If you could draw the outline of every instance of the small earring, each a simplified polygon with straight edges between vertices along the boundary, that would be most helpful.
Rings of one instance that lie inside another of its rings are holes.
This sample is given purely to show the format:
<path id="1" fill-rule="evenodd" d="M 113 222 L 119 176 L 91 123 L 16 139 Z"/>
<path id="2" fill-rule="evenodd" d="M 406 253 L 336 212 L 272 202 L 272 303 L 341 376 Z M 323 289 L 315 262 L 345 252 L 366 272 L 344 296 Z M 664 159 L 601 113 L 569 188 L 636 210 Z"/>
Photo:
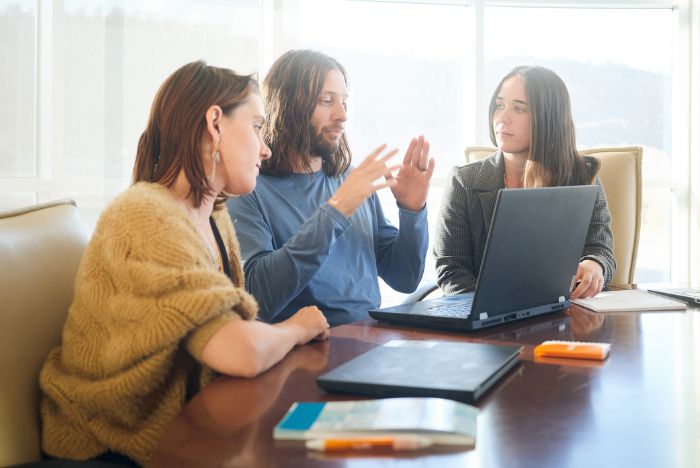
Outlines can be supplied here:
<path id="1" fill-rule="evenodd" d="M 218 143 L 214 143 L 214 148 L 212 156 L 213 161 L 217 164 L 220 163 L 220 158 L 219 147 Z"/>
<path id="2" fill-rule="evenodd" d="M 210 178 L 213 181 L 215 177 L 216 173 L 216 168 L 217 166 L 220 162 L 220 156 L 218 142 L 214 142 L 214 149 L 212 154 L 212 158 L 214 163 L 212 166 L 212 170 Z"/>

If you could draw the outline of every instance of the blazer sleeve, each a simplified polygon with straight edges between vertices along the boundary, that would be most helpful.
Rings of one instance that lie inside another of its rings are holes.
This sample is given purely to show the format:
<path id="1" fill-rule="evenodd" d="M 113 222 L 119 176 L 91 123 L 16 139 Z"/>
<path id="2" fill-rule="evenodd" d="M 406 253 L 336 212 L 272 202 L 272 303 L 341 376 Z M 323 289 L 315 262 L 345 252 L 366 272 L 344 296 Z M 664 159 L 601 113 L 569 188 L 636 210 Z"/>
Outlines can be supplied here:
<path id="1" fill-rule="evenodd" d="M 438 284 L 446 295 L 450 295 L 473 291 L 475 287 L 478 273 L 474 267 L 474 251 L 469 214 L 469 202 L 468 191 L 460 172 L 460 168 L 455 168 L 451 173 L 445 190 L 438 219 L 433 252 L 436 259 L 436 271 Z"/>
<path id="2" fill-rule="evenodd" d="M 611 217 L 604 190 L 599 177 L 596 176 L 595 184 L 598 188 L 598 192 L 595 203 L 581 259 L 581 261 L 588 259 L 594 260 L 602 266 L 604 277 L 604 287 L 608 287 L 617 267 L 613 253 L 613 237 L 611 229 Z"/>

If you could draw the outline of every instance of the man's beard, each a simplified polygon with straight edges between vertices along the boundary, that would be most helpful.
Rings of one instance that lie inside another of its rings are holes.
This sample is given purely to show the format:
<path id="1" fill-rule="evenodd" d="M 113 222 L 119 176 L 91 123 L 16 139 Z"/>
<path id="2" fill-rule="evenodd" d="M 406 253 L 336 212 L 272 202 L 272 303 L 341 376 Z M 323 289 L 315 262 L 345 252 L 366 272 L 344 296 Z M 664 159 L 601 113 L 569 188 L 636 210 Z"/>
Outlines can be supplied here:
<path id="1" fill-rule="evenodd" d="M 320 157 L 324 161 L 330 161 L 339 152 L 340 144 L 332 143 L 323 138 L 323 130 L 317 134 L 315 128 L 311 127 L 311 132 L 310 151 L 311 155 Z"/>

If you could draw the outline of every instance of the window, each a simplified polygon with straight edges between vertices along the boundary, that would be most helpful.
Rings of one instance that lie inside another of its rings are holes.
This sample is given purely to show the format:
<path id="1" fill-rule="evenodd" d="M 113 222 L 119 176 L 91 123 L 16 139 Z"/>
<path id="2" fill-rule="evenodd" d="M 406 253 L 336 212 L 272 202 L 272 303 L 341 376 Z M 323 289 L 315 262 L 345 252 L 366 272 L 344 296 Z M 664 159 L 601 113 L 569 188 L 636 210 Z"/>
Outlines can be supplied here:
<path id="1" fill-rule="evenodd" d="M 464 147 L 474 140 L 473 104 L 470 90 L 474 88 L 473 67 L 473 9 L 464 6 L 363 2 L 303 0 L 299 9 L 299 47 L 319 49 L 339 60 L 347 70 L 349 83 L 349 117 L 346 126 L 355 165 L 381 143 L 401 149 L 395 161 L 400 162 L 411 138 L 424 134 L 431 144 L 431 155 L 436 158 L 437 164 L 428 200 L 430 233 L 433 233 L 446 175 L 451 167 L 462 162 Z M 398 226 L 398 210 L 391 192 L 387 189 L 378 192 L 386 216 Z M 398 302 L 403 296 L 382 283 L 382 296 L 385 304 Z M 432 241 L 427 258 L 425 278 L 435 280 Z M 342 22 L 326 20 L 329 18 L 343 18 Z"/>
<path id="2" fill-rule="evenodd" d="M 231 2 L 216 0 L 161 2 L 70 0 L 63 2 L 38 2 L 38 8 L 30 8 L 33 2 L 8 2 L 0 0 L 0 40 L 13 46 L 0 50 L 4 63 L 17 64 L 1 70 L 3 101 L 14 103 L 0 110 L 0 138 L 4 143 L 0 155 L 0 178 L 8 177 L 8 192 L 3 189 L 1 209 L 64 197 L 75 198 L 89 232 L 104 205 L 129 184 L 139 136 L 145 127 L 151 103 L 159 85 L 176 68 L 190 61 L 201 59 L 245 73 L 255 73 L 259 67 L 259 1 L 253 0 Z M 37 74 L 34 67 L 34 26 L 36 18 L 42 27 L 37 34 L 41 43 Z M 34 90 L 36 81 L 41 82 L 37 102 L 41 125 L 34 139 Z M 37 140 L 42 144 L 37 155 L 38 167 L 34 164 L 33 155 Z"/>
<path id="3" fill-rule="evenodd" d="M 486 103 L 499 79 L 515 65 L 539 63 L 561 74 L 571 93 L 579 146 L 584 147 L 628 145 L 644 145 L 644 208 L 636 278 L 637 282 L 690 280 L 697 282 L 698 188 L 689 182 L 700 166 L 688 156 L 696 149 L 698 89 L 697 39 L 700 35 L 697 0 L 689 2 L 622 0 L 609 9 L 606 2 L 466 0 L 420 1 L 278 0 L 148 0 L 71 0 L 59 1 L 0 0 L 0 57 L 5 65 L 0 73 L 0 210 L 65 197 L 75 197 L 89 232 L 105 204 L 128 186 L 137 144 L 158 85 L 176 68 L 197 58 L 244 73 L 259 72 L 260 77 L 280 54 L 292 48 L 307 47 L 320 50 L 342 61 L 349 73 L 349 104 L 348 137 L 357 162 L 382 142 L 404 151 L 410 138 L 422 133 L 428 137 L 438 164 L 429 196 L 429 220 L 432 235 L 447 173 L 452 166 L 462 163 L 464 146 L 489 144 Z M 389 190 L 379 193 L 389 219 L 397 220 L 396 208 Z M 383 287 L 385 305 L 399 301 L 402 296 Z M 433 258 L 429 252 L 425 279 L 434 279 Z"/>
<path id="4" fill-rule="evenodd" d="M 36 83 L 36 19 L 37 15 L 36 6 L 30 2 L 0 0 L 0 44 L 0 61 L 3 65 L 0 69 L 0 125 L 0 178 L 26 178 L 35 177 L 38 168 L 35 157 L 36 151 L 35 127 Z M 6 191 L 0 192 L 0 207 L 25 205 L 36 203 L 35 193 L 30 189 Z"/>

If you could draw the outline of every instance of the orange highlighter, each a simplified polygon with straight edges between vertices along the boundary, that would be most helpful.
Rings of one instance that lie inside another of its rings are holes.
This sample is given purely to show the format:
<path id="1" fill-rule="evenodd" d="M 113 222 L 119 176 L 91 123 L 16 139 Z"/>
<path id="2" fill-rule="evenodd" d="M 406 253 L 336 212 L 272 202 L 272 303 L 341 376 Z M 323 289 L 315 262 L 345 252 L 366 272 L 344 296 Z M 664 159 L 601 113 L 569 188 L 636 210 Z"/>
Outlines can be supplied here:
<path id="1" fill-rule="evenodd" d="M 604 343 L 582 342 L 568 341 L 546 341 L 534 348 L 534 357 L 554 357 L 599 360 L 603 360 L 608 357 L 610 350 L 610 343 Z"/>

